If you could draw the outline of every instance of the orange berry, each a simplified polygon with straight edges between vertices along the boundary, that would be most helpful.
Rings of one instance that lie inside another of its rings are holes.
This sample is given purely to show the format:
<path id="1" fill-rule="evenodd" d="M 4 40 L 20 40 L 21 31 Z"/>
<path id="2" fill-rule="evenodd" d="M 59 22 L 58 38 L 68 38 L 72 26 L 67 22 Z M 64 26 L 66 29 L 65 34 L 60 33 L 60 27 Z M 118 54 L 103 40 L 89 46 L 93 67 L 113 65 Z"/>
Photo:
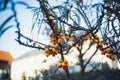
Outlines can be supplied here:
<path id="1" fill-rule="evenodd" d="M 45 53 L 46 57 L 49 57 L 50 53 L 46 52 L 48 53 Z"/>
<path id="2" fill-rule="evenodd" d="M 59 67 L 62 68 L 62 63 L 59 63 Z"/>
<path id="3" fill-rule="evenodd" d="M 94 43 L 98 43 L 100 41 L 98 39 L 94 39 L 93 42 Z"/>
<path id="4" fill-rule="evenodd" d="M 45 51 L 46 53 L 50 51 L 49 50 L 48 48 L 45 48 Z"/>
<path id="5" fill-rule="evenodd" d="M 50 37 L 50 41 L 52 44 L 53 39 L 54 38 Z"/>
<path id="6" fill-rule="evenodd" d="M 102 48 L 103 46 L 104 45 L 100 42 L 97 44 L 98 48 Z"/>
<path id="7" fill-rule="evenodd" d="M 52 48 L 52 52 L 56 52 L 56 49 L 54 48 Z"/>
<path id="8" fill-rule="evenodd" d="M 109 54 L 106 56 L 109 58 L 111 58 L 111 55 Z"/>
<path id="9" fill-rule="evenodd" d="M 64 66 L 63 69 L 66 70 L 68 69 L 68 66 Z"/>
<path id="10" fill-rule="evenodd" d="M 112 54 L 108 54 L 107 57 L 114 61 L 115 60 L 115 56 Z"/>
<path id="11" fill-rule="evenodd" d="M 62 63 L 63 61 L 64 60 L 60 59 L 59 62 Z"/>
<path id="12" fill-rule="evenodd" d="M 54 48 L 52 48 L 52 52 L 55 53 L 59 52 Z"/>
<path id="13" fill-rule="evenodd" d="M 49 16 L 45 16 L 49 19 L 52 17 L 48 15 Z"/>
<path id="14" fill-rule="evenodd" d="M 50 34 L 50 38 L 51 37 L 54 35 L 52 31 Z"/>
<path id="15" fill-rule="evenodd" d="M 53 28 L 56 24 L 54 20 L 52 20 L 51 23 L 51 24 Z"/>
<path id="16" fill-rule="evenodd" d="M 95 39 L 99 40 L 99 36 L 97 35 L 95 35 Z"/>
<path id="17" fill-rule="evenodd" d="M 89 37 L 87 36 L 83 38 L 85 41 L 89 39 Z"/>
<path id="18" fill-rule="evenodd" d="M 53 46 L 54 45 L 58 44 L 56 42 L 52 42 Z"/>
<path id="19" fill-rule="evenodd" d="M 46 44 L 45 48 L 49 48 L 48 44 L 47 46 Z"/>
<path id="20" fill-rule="evenodd" d="M 65 62 L 63 63 L 68 64 L 68 61 L 66 60 L 63 61 Z"/>
<path id="21" fill-rule="evenodd" d="M 90 40 L 90 43 L 93 44 L 94 42 L 94 40 Z"/>
<path id="22" fill-rule="evenodd" d="M 33 41 L 33 46 L 35 46 L 37 42 L 38 41 Z"/>
<path id="23" fill-rule="evenodd" d="M 89 38 L 92 38 L 92 34 L 90 32 L 88 35 Z"/>
<path id="24" fill-rule="evenodd" d="M 66 66 L 66 65 L 63 61 L 62 63 L 62 67 Z"/>
<path id="25" fill-rule="evenodd" d="M 105 52 L 103 51 L 100 53 L 103 55 L 105 55 Z"/>
<path id="26" fill-rule="evenodd" d="M 111 59 L 114 61 L 115 60 L 115 56 L 113 55 L 112 54 Z"/>
<path id="27" fill-rule="evenodd" d="M 59 67 L 63 68 L 65 71 L 67 69 L 69 65 L 67 60 L 64 60 L 64 62 L 61 58 L 59 62 Z"/>
<path id="28" fill-rule="evenodd" d="M 58 54 L 52 52 L 52 55 L 53 57 Z"/>
<path id="29" fill-rule="evenodd" d="M 111 50 L 108 48 L 109 49 L 105 49 L 104 52 L 107 53 L 111 53 Z"/>
<path id="30" fill-rule="evenodd" d="M 104 45 L 108 45 L 108 42 L 103 42 Z"/>
<path id="31" fill-rule="evenodd" d="M 58 44 L 55 44 L 54 47 L 57 48 L 58 48 Z"/>
<path id="32" fill-rule="evenodd" d="M 58 38 L 58 44 L 61 44 L 63 40 L 63 38 Z"/>
<path id="33" fill-rule="evenodd" d="M 82 42 L 78 41 L 78 47 L 82 44 L 80 43 Z"/>
<path id="34" fill-rule="evenodd" d="M 53 38 L 53 41 L 56 42 L 58 40 L 55 38 Z"/>
<path id="35" fill-rule="evenodd" d="M 63 36 L 61 32 L 60 35 L 61 38 Z"/>
<path id="36" fill-rule="evenodd" d="M 57 44 L 57 39 L 55 38 L 52 39 L 52 44 L 55 45 Z"/>

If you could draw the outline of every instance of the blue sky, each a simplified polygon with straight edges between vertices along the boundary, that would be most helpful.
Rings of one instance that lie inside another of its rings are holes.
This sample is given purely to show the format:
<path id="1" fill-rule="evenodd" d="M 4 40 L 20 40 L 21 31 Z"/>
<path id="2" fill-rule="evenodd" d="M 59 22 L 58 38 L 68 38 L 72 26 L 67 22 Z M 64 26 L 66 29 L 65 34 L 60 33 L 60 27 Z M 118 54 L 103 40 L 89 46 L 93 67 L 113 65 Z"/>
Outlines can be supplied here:
<path id="1" fill-rule="evenodd" d="M 28 48 L 18 44 L 15 40 L 16 37 L 17 39 L 17 36 L 15 32 L 17 29 L 14 27 L 8 30 L 8 31 L 4 33 L 2 37 L 0 37 L 0 50 L 5 51 L 6 51 L 10 52 L 13 57 L 16 58 L 33 49 Z M 19 5 L 17 6 L 16 6 L 18 13 L 18 17 L 20 24 L 21 29 L 23 33 L 27 33 L 25 32 L 31 27 L 32 23 L 32 14 L 31 10 L 26 8 L 25 6 Z M 1 16 L 0 21 L 1 22 L 3 22 L 7 16 L 9 16 L 11 13 L 11 11 L 7 10 L 9 11 L 5 11 L 0 14 L 0 18 Z M 37 6 L 37 5 L 36 1 L 28 0 L 24 0 L 24 1 L 28 2 L 31 6 Z M 14 21 L 13 19 L 10 23 L 14 23 L 12 21 Z M 23 1 L 23 0 L 19 0 L 22 1 Z"/>

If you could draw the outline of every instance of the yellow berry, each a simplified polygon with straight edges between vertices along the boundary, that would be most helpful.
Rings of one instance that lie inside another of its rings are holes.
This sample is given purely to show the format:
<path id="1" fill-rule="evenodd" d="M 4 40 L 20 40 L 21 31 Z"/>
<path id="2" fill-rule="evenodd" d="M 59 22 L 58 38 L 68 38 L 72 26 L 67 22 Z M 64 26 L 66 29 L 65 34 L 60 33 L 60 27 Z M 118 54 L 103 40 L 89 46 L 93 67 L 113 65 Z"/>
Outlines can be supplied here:
<path id="1" fill-rule="evenodd" d="M 59 52 L 56 50 L 58 49 L 53 48 L 52 47 L 52 52 L 55 53 Z"/>
<path id="2" fill-rule="evenodd" d="M 54 35 L 52 31 L 50 34 L 50 38 L 51 37 Z"/>
<path id="3" fill-rule="evenodd" d="M 85 41 L 89 39 L 89 37 L 87 36 L 83 38 Z"/>
<path id="4" fill-rule="evenodd" d="M 54 20 L 52 20 L 51 23 L 52 27 L 55 27 L 56 24 Z"/>
<path id="5" fill-rule="evenodd" d="M 58 38 L 58 44 L 61 44 L 63 40 L 63 38 Z"/>
<path id="6" fill-rule="evenodd" d="M 95 39 L 99 40 L 99 36 L 97 35 L 95 35 Z"/>
<path id="7" fill-rule="evenodd" d="M 60 33 L 61 38 L 62 37 L 62 33 Z"/>
<path id="8" fill-rule="evenodd" d="M 44 54 L 46 55 L 47 58 L 50 54 L 49 52 L 48 52 Z"/>
<path id="9" fill-rule="evenodd" d="M 33 41 L 33 46 L 35 46 L 37 42 L 38 41 Z"/>

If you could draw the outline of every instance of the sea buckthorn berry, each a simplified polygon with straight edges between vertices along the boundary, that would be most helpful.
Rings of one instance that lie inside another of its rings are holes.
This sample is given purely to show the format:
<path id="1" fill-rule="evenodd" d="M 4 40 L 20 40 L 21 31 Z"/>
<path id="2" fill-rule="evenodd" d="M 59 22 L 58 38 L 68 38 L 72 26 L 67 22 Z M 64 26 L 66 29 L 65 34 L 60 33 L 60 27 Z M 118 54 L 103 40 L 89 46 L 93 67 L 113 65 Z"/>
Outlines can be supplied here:
<path id="1" fill-rule="evenodd" d="M 112 50 L 108 48 L 103 51 L 106 53 L 111 53 Z"/>
<path id="2" fill-rule="evenodd" d="M 49 48 L 45 48 L 45 51 L 46 53 L 49 52 Z"/>
<path id="3" fill-rule="evenodd" d="M 89 38 L 90 37 L 86 36 L 83 38 L 85 41 L 89 39 Z"/>
<path id="4" fill-rule="evenodd" d="M 109 54 L 105 55 L 109 58 L 111 58 L 111 55 Z"/>
<path id="5" fill-rule="evenodd" d="M 58 44 L 55 44 L 54 47 L 57 48 L 58 48 Z"/>
<path id="6" fill-rule="evenodd" d="M 64 34 L 60 33 L 60 37 L 64 36 L 62 35 Z"/>
<path id="7" fill-rule="evenodd" d="M 52 44 L 53 39 L 54 38 L 50 37 L 50 41 Z"/>
<path id="8" fill-rule="evenodd" d="M 94 42 L 94 40 L 90 40 L 90 43 L 93 44 Z"/>
<path id="9" fill-rule="evenodd" d="M 57 44 L 57 39 L 55 38 L 52 39 L 52 44 L 55 45 Z"/>
<path id="10" fill-rule="evenodd" d="M 52 52 L 55 53 L 59 52 L 56 50 L 58 49 L 53 48 L 52 47 Z"/>
<path id="11" fill-rule="evenodd" d="M 98 48 L 102 48 L 103 46 L 104 45 L 100 42 L 97 44 Z"/>
<path id="12" fill-rule="evenodd" d="M 63 69 L 66 70 L 68 69 L 68 66 L 64 66 Z"/>
<path id="13" fill-rule="evenodd" d="M 90 32 L 88 35 L 89 38 L 92 38 L 92 34 Z"/>
<path id="14" fill-rule="evenodd" d="M 58 44 L 61 44 L 63 40 L 63 38 L 58 38 Z"/>
<path id="15" fill-rule="evenodd" d="M 108 45 L 108 42 L 103 42 L 104 45 Z"/>
<path id="16" fill-rule="evenodd" d="M 112 54 L 111 59 L 114 61 L 115 60 L 115 56 L 113 55 Z"/>
<path id="17" fill-rule="evenodd" d="M 61 63 L 59 63 L 59 67 L 64 69 L 65 71 L 67 69 L 69 65 L 67 60 L 64 60 L 64 62 L 61 58 L 59 62 Z"/>
<path id="18" fill-rule="evenodd" d="M 82 42 L 78 41 L 78 47 L 82 44 L 80 43 Z"/>
<path id="19" fill-rule="evenodd" d="M 48 15 L 47 17 L 46 15 L 47 19 L 50 19 L 52 17 Z"/>
<path id="20" fill-rule="evenodd" d="M 46 44 L 45 48 L 49 48 L 48 44 L 47 46 Z"/>
<path id="21" fill-rule="evenodd" d="M 63 61 L 65 62 L 63 63 L 68 64 L 68 61 L 66 60 Z"/>
<path id="22" fill-rule="evenodd" d="M 53 58 L 56 54 L 57 56 L 57 53 L 52 52 L 52 53 Z"/>
<path id="23" fill-rule="evenodd" d="M 54 37 L 52 36 L 54 35 L 52 31 L 50 34 L 50 37 Z"/>
<path id="24" fill-rule="evenodd" d="M 38 41 L 33 41 L 33 46 L 35 46 L 37 42 Z"/>
<path id="25" fill-rule="evenodd" d="M 62 63 L 63 61 L 64 60 L 60 59 L 59 62 Z"/>
<path id="26" fill-rule="evenodd" d="M 62 68 L 62 63 L 59 63 L 59 67 Z"/>
<path id="27" fill-rule="evenodd" d="M 98 43 L 100 41 L 98 39 L 94 39 L 93 42 L 94 43 Z"/>
<path id="28" fill-rule="evenodd" d="M 45 57 L 49 57 L 50 53 L 48 52 L 44 54 L 47 56 Z"/>
<path id="29" fill-rule="evenodd" d="M 95 39 L 99 40 L 99 36 L 97 35 L 95 35 Z"/>
<path id="30" fill-rule="evenodd" d="M 107 54 L 103 51 L 100 53 L 103 55 Z"/>
<path id="31" fill-rule="evenodd" d="M 62 67 L 66 66 L 66 65 L 63 61 L 62 63 Z"/>
<path id="32" fill-rule="evenodd" d="M 115 60 L 115 56 L 112 54 L 108 54 L 107 57 L 114 61 Z"/>
<path id="33" fill-rule="evenodd" d="M 55 27 L 56 24 L 54 20 L 52 20 L 51 23 L 52 27 Z"/>

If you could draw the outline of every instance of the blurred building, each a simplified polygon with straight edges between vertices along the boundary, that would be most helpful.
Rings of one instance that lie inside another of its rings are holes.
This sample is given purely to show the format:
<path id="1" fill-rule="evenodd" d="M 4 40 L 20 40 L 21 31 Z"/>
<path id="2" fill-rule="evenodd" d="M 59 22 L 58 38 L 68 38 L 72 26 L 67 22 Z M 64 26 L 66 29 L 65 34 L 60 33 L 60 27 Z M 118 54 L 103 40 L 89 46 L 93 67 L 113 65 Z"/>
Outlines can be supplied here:
<path id="1" fill-rule="evenodd" d="M 10 73 L 11 69 L 10 71 L 11 67 L 11 62 L 13 61 L 13 57 L 11 56 L 9 52 L 1 51 L 0 52 L 0 80 L 10 80 Z"/>
<path id="2" fill-rule="evenodd" d="M 54 72 L 54 69 L 55 71 L 59 62 L 60 56 L 61 55 L 56 55 L 55 57 L 49 56 L 50 57 L 46 57 L 43 50 L 34 50 L 32 51 L 31 51 L 20 57 L 12 62 L 11 71 L 11 76 L 12 80 L 25 80 L 22 78 L 26 78 L 27 80 L 31 80 L 36 78 L 36 75 L 38 75 L 42 77 L 41 71 L 45 71 L 46 70 L 50 72 L 50 73 Z M 116 61 L 113 61 L 106 57 L 107 56 L 101 55 L 101 54 L 99 50 L 98 51 L 91 60 L 89 65 L 87 65 L 86 71 L 91 71 L 89 70 L 95 69 L 95 66 L 99 69 L 103 69 L 102 68 L 101 64 L 107 62 L 110 68 L 116 68 L 118 67 L 116 63 Z M 65 55 L 65 59 L 67 59 L 69 63 L 69 71 L 70 73 L 79 72 L 80 70 L 79 61 L 80 59 L 78 57 L 79 53 L 77 49 L 74 46 L 69 52 L 69 54 Z M 85 61 L 84 62 L 88 60 L 95 50 L 95 46 L 92 46 L 89 51 L 87 51 L 84 57 L 83 57 Z M 88 45 L 84 44 L 83 47 L 83 52 L 89 47 Z M 94 65 L 95 63 L 96 65 Z M 40 80 L 42 80 L 41 78 Z"/>
<path id="3" fill-rule="evenodd" d="M 50 57 L 48 58 L 44 55 L 44 51 L 43 50 L 39 51 L 38 50 L 34 50 L 32 51 L 31 51 L 20 57 L 12 62 L 11 71 L 11 76 L 12 80 L 25 80 L 22 78 L 26 78 L 27 80 L 31 80 L 36 77 L 36 76 L 39 72 L 39 70 L 49 70 L 50 66 L 54 65 L 55 63 L 56 65 L 56 57 L 59 57 L 57 56 L 55 57 L 50 60 L 49 61 Z M 38 73 L 36 72 L 37 70 L 38 72 Z"/>

